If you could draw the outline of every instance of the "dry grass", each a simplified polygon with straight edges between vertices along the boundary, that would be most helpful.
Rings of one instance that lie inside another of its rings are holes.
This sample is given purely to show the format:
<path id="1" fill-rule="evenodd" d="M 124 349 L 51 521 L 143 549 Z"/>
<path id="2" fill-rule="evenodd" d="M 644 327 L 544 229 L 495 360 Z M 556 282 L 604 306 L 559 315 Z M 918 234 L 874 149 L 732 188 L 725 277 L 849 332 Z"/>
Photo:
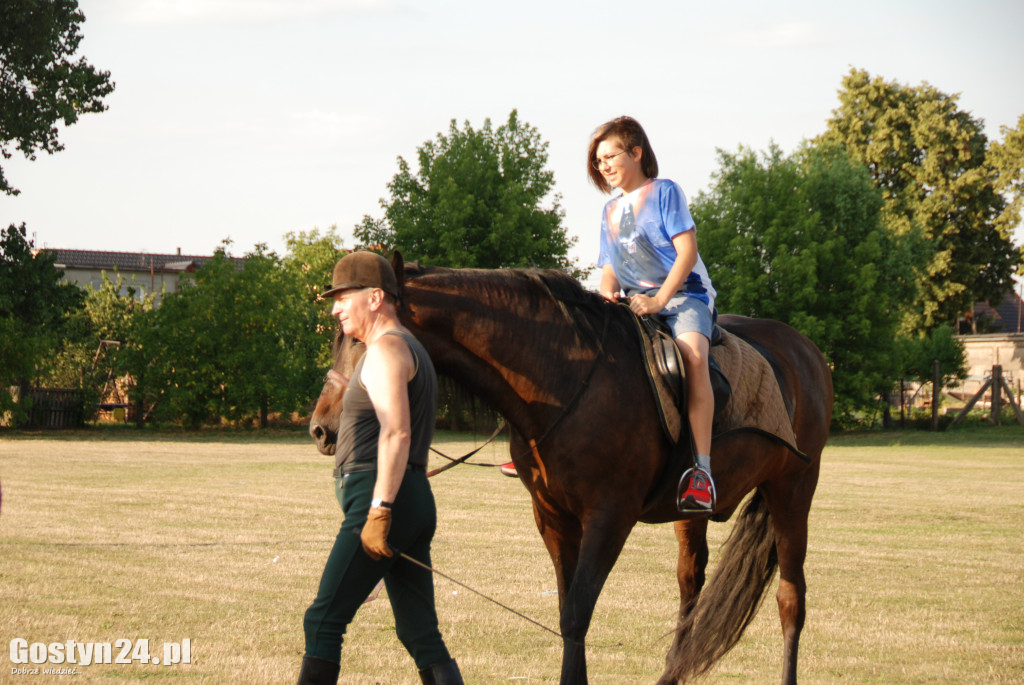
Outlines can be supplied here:
<path id="1" fill-rule="evenodd" d="M 0 477 L 3 487 L 0 546 L 0 683 L 91 682 L 293 683 L 302 653 L 301 615 L 312 598 L 339 519 L 328 464 L 302 435 L 172 435 L 93 433 L 50 436 L 5 436 L 0 442 Z M 827 450 L 811 522 L 808 613 L 799 668 L 804 683 L 1018 683 L 1024 679 L 1024 432 L 1015 427 L 937 436 L 922 434 L 836 438 Z M 461 466 L 432 479 L 441 519 L 434 547 L 435 567 L 552 628 L 558 626 L 553 574 L 522 485 L 490 469 Z M 589 638 L 588 666 L 594 684 L 653 682 L 660 673 L 676 606 L 674 537 L 670 526 L 639 526 L 601 596 Z M 438 608 L 447 642 L 469 683 L 555 683 L 559 677 L 559 639 L 440 577 L 436 582 Z M 12 675 L 8 646 L 16 636 L 32 642 L 113 642 L 120 638 L 148 638 L 154 655 L 164 641 L 192 640 L 192 665 L 91 665 L 63 679 Z M 417 683 L 416 671 L 394 636 L 389 605 L 383 592 L 380 600 L 364 606 L 350 630 L 343 655 L 343 683 Z M 709 683 L 765 683 L 779 678 L 781 643 L 774 603 L 770 598 L 738 646 L 702 681 Z M 473 441 L 440 435 L 439 449 L 460 455 Z M 497 463 L 506 459 L 503 448 L 487 449 L 475 459 Z M 729 526 L 712 527 L 714 545 L 723 540 Z"/>

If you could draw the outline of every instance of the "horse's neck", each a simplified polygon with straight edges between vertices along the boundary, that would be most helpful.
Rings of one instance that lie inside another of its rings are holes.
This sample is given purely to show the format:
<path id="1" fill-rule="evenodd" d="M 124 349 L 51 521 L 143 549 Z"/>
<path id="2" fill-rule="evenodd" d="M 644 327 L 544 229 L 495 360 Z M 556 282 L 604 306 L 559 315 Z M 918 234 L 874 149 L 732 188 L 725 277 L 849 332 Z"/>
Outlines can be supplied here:
<path id="1" fill-rule="evenodd" d="M 425 345 L 439 371 L 453 377 L 490 403 L 518 429 L 526 433 L 548 421 L 551 414 L 565 405 L 566 384 L 571 384 L 569 361 L 562 352 L 576 338 L 571 323 L 556 303 L 542 302 L 540 306 L 521 293 L 504 291 L 499 288 L 461 288 L 456 291 L 410 291 L 411 314 L 406 321 Z"/>

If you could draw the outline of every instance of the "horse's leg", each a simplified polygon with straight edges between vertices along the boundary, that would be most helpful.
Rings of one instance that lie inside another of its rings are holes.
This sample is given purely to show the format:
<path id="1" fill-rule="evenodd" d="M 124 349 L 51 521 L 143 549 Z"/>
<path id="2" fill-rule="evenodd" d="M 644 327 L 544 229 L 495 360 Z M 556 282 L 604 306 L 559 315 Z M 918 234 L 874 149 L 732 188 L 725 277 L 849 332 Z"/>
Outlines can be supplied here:
<path id="1" fill-rule="evenodd" d="M 777 593 L 777 601 L 784 641 L 783 666 L 781 682 L 785 685 L 797 683 L 797 659 L 800 635 L 805 621 L 805 607 L 806 585 L 803 566 L 807 548 L 807 533 L 806 518 L 803 522 L 789 521 L 789 529 L 785 531 L 780 529 L 787 523 L 780 523 L 773 512 L 773 516 L 780 572 L 780 578 Z"/>
<path id="2" fill-rule="evenodd" d="M 707 517 L 699 519 L 676 521 L 674 525 L 679 551 L 677 566 L 677 575 L 680 593 L 680 605 L 678 619 L 681 623 L 692 610 L 705 581 L 705 573 L 709 555 L 706 535 L 708 523 Z M 669 651 L 669 655 L 673 654 L 690 635 L 676 629 L 673 644 Z M 666 685 L 674 681 L 661 681 Z"/>
<path id="3" fill-rule="evenodd" d="M 536 523 L 554 566 L 557 584 L 561 634 L 563 639 L 562 683 L 587 683 L 584 646 L 581 638 L 577 646 L 570 637 L 566 625 L 566 608 L 569 601 L 580 559 L 583 531 L 579 521 L 568 513 L 561 513 L 539 501 L 536 492 L 533 500 Z"/>
<path id="4" fill-rule="evenodd" d="M 777 601 L 784 642 L 782 678 L 783 685 L 794 685 L 797 681 L 797 663 L 799 640 L 805 619 L 806 582 L 804 572 L 804 564 L 807 548 L 809 507 L 817 481 L 817 467 L 807 469 L 805 477 L 785 482 L 770 483 L 764 490 L 771 515 L 774 531 L 780 576 L 777 594 Z"/>
<path id="5" fill-rule="evenodd" d="M 536 524 L 554 565 L 558 594 L 559 610 L 562 610 L 577 567 L 582 535 L 582 528 L 576 519 L 568 515 L 561 515 L 538 502 L 536 496 L 533 501 Z"/>
<path id="6" fill-rule="evenodd" d="M 617 512 L 606 511 L 588 521 L 581 527 L 576 523 L 567 521 L 567 517 L 543 516 L 544 512 L 535 504 L 539 526 L 555 567 L 559 585 L 560 627 L 563 640 L 563 659 L 560 685 L 583 685 L 587 683 L 585 640 L 597 601 L 604 584 L 619 555 L 632 527 L 629 517 Z"/>
<path id="7" fill-rule="evenodd" d="M 675 532 L 679 547 L 679 554 L 677 566 L 677 575 L 680 592 L 680 604 L 679 619 L 684 618 L 693 607 L 705 581 L 705 572 L 709 554 L 706 535 L 708 522 L 707 517 L 695 520 L 675 521 Z"/>

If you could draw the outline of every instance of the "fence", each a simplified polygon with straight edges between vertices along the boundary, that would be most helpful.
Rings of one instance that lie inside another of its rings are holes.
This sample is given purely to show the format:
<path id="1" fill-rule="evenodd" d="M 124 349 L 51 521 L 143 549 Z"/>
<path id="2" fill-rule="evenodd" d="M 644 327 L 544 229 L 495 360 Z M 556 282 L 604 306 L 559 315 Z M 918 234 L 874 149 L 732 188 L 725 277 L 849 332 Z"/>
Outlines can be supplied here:
<path id="1" fill-rule="evenodd" d="M 73 428 L 81 427 L 84 423 L 84 411 L 82 401 L 79 395 L 80 391 L 73 389 L 62 389 L 34 388 L 28 391 L 28 398 L 31 402 L 27 427 L 52 429 Z"/>
<path id="2" fill-rule="evenodd" d="M 1011 386 L 1003 375 L 1001 365 L 996 365 L 992 367 L 991 375 L 976 394 L 969 399 L 966 405 L 956 416 L 950 425 L 954 425 L 967 415 L 977 402 L 985 396 L 986 391 L 990 391 L 990 421 L 999 426 L 1004 393 L 1014 411 L 1019 424 L 1024 425 L 1024 413 L 1015 397 Z M 939 387 L 937 379 L 935 387 Z M 938 371 L 936 375 L 938 380 Z"/>

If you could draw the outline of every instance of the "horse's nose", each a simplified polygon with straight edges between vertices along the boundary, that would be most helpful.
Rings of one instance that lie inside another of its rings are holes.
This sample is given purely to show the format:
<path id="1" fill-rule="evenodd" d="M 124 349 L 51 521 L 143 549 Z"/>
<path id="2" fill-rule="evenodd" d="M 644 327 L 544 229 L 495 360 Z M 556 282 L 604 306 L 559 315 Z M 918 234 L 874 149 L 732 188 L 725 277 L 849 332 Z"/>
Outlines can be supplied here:
<path id="1" fill-rule="evenodd" d="M 312 437 L 318 444 L 322 443 L 325 433 L 324 429 L 318 424 L 315 424 L 311 426 L 309 431 Z"/>

